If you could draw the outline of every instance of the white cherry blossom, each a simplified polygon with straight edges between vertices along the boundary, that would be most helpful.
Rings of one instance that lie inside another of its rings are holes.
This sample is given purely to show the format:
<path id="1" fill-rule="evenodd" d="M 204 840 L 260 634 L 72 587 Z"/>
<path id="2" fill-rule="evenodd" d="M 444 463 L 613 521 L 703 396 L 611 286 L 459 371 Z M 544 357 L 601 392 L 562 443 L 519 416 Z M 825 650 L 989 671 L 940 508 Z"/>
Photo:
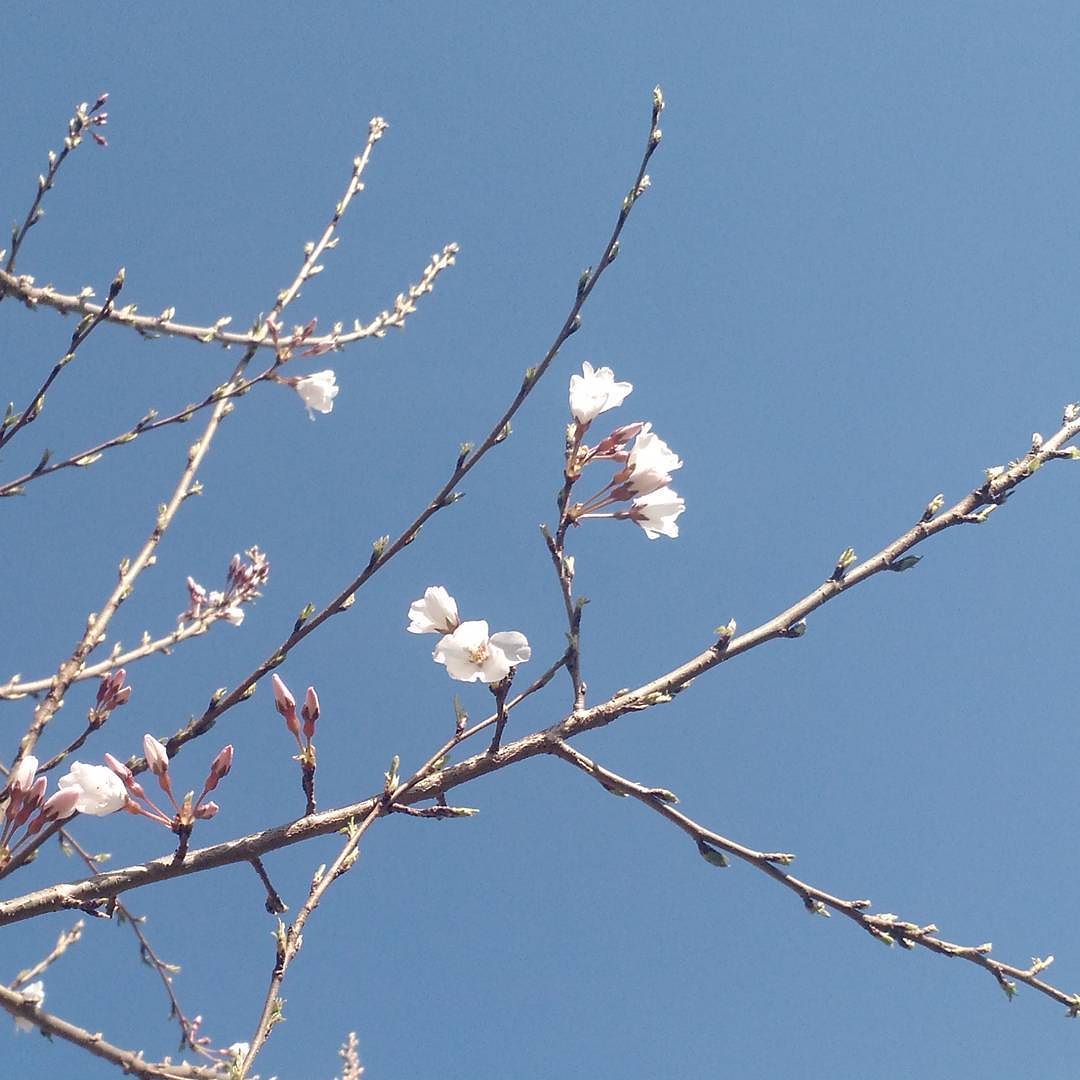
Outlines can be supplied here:
<path id="1" fill-rule="evenodd" d="M 40 979 L 21 988 L 20 992 L 26 1000 L 39 1007 L 44 1003 L 45 997 L 44 984 Z M 15 1017 L 14 1021 L 17 1032 L 32 1032 L 36 1027 L 33 1022 L 23 1017 Z"/>
<path id="2" fill-rule="evenodd" d="M 408 614 L 410 621 L 407 631 L 415 634 L 428 633 L 451 634 L 460 625 L 457 603 L 444 586 L 433 586 L 426 589 L 424 596 L 411 604 Z"/>
<path id="3" fill-rule="evenodd" d="M 77 789 L 80 793 L 75 809 L 79 812 L 95 816 L 104 816 L 122 809 L 128 799 L 124 782 L 105 765 L 92 765 L 76 761 L 72 763 L 70 771 L 57 782 L 60 790 Z"/>
<path id="4" fill-rule="evenodd" d="M 489 636 L 487 621 L 464 621 L 451 633 L 441 639 L 432 654 L 436 662 L 445 665 L 451 678 L 461 681 L 479 681 L 490 684 L 499 682 L 509 674 L 511 667 L 529 660 L 531 649 L 524 635 L 517 631 L 499 632 Z"/>
<path id="5" fill-rule="evenodd" d="M 683 463 L 676 453 L 671 450 L 665 441 L 653 432 L 647 423 L 637 437 L 627 459 L 628 475 L 625 484 L 628 491 L 635 495 L 643 496 L 656 491 L 670 483 L 672 472 L 682 467 Z"/>
<path id="6" fill-rule="evenodd" d="M 594 370 L 591 364 L 587 361 L 582 364 L 583 375 L 571 375 L 569 390 L 570 410 L 576 421 L 583 427 L 589 424 L 601 413 L 620 405 L 633 389 L 630 382 L 616 382 L 611 368 L 603 367 Z"/>
<path id="7" fill-rule="evenodd" d="M 315 420 L 314 411 L 324 414 L 329 414 L 333 408 L 333 402 L 340 389 L 336 384 L 335 372 L 329 369 L 296 379 L 293 386 L 303 401 L 311 420 Z"/>
<path id="8" fill-rule="evenodd" d="M 628 510 L 620 511 L 616 516 L 629 518 L 640 525 L 649 539 L 653 540 L 662 535 L 671 538 L 678 538 L 679 530 L 676 520 L 685 510 L 685 502 L 671 487 L 662 487 L 644 495 L 636 498 Z"/>

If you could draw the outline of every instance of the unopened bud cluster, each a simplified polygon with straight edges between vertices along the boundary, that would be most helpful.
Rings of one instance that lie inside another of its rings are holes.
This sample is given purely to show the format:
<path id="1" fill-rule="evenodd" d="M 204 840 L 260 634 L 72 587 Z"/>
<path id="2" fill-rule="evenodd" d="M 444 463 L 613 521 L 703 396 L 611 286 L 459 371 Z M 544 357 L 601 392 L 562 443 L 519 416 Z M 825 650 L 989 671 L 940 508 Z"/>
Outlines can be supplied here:
<path id="1" fill-rule="evenodd" d="M 222 618 L 235 626 L 240 626 L 245 618 L 244 604 L 252 602 L 261 595 L 259 590 L 268 580 L 270 567 L 266 556 L 255 546 L 245 552 L 246 559 L 235 553 L 227 570 L 226 588 L 219 591 L 208 591 L 198 582 L 189 576 L 187 580 L 189 604 L 178 620 L 181 626 L 187 622 L 200 622 L 207 625 Z"/>

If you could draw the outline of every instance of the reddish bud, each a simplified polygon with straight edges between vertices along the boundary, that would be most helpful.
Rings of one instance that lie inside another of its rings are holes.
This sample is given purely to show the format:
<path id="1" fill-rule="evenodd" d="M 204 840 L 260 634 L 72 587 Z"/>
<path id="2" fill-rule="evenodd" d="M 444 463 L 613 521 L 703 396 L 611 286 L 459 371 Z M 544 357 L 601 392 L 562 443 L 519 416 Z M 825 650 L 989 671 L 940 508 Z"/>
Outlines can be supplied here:
<path id="1" fill-rule="evenodd" d="M 17 828 L 24 824 L 27 820 L 42 804 L 47 786 L 47 779 L 44 775 L 36 779 L 26 794 L 18 793 L 13 795 L 8 811 L 13 827 Z"/>
<path id="2" fill-rule="evenodd" d="M 301 710 L 301 714 L 304 722 L 303 731 L 306 738 L 310 740 L 313 736 L 316 722 L 320 714 L 319 700 L 315 688 L 309 686 L 306 692 L 304 704 Z"/>
<path id="3" fill-rule="evenodd" d="M 295 735 L 299 735 L 299 723 L 297 719 L 295 700 L 293 696 L 279 676 L 275 672 L 272 676 L 272 686 L 277 710 L 285 719 L 288 729 Z"/>
<path id="4" fill-rule="evenodd" d="M 234 752 L 234 747 L 230 743 L 220 751 L 212 763 L 208 777 L 203 791 L 203 795 L 216 788 L 219 782 L 228 774 L 232 767 Z"/>
<path id="5" fill-rule="evenodd" d="M 645 425 L 639 421 L 630 424 L 624 425 L 616 429 L 599 443 L 592 456 L 603 457 L 609 457 L 621 449 L 639 434 Z"/>
<path id="6" fill-rule="evenodd" d="M 217 814 L 219 810 L 219 805 L 212 801 L 201 803 L 193 809 L 193 816 L 197 819 L 207 819 L 211 818 Z"/>

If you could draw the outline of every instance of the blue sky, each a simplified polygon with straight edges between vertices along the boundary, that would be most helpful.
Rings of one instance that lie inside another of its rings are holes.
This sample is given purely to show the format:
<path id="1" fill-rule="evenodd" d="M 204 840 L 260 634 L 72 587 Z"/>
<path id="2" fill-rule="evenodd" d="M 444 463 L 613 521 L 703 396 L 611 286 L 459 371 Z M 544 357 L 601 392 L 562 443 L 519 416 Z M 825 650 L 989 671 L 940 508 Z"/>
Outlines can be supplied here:
<path id="1" fill-rule="evenodd" d="M 688 503 L 679 540 L 650 542 L 628 523 L 590 522 L 573 533 L 590 703 L 663 672 L 707 647 L 718 623 L 759 624 L 822 582 L 845 546 L 867 556 L 904 531 L 938 490 L 952 502 L 1059 422 L 1063 404 L 1080 398 L 1076 356 L 1080 325 L 1080 12 L 1068 4 L 317 5 L 47 6 L 7 4 L 0 207 L 20 221 L 74 103 L 110 91 L 109 149 L 84 145 L 66 166 L 20 258 L 20 269 L 69 292 L 127 270 L 126 301 L 201 323 L 229 314 L 239 328 L 270 307 L 340 195 L 373 114 L 391 122 L 323 273 L 292 310 L 289 322 L 371 319 L 451 240 L 462 252 L 405 330 L 331 358 L 342 387 L 333 414 L 310 424 L 291 391 L 260 386 L 226 423 L 203 472 L 206 494 L 186 507 L 114 628 L 126 643 L 173 625 L 188 573 L 215 588 L 233 552 L 258 543 L 272 559 L 271 584 L 246 621 L 132 668 L 133 699 L 85 756 L 133 753 L 144 730 L 169 735 L 277 646 L 306 602 L 325 603 L 366 563 L 373 538 L 403 528 L 448 475 L 461 441 L 481 439 L 562 324 L 581 270 L 598 257 L 641 154 L 653 84 L 665 87 L 664 139 L 616 262 L 508 439 L 462 485 L 466 494 L 280 669 L 293 689 L 320 688 L 319 806 L 345 805 L 375 791 L 392 754 L 415 767 L 449 733 L 454 689 L 479 717 L 488 692 L 451 683 L 404 627 L 409 602 L 439 582 L 473 615 L 529 635 L 537 672 L 562 650 L 563 610 L 537 524 L 555 519 L 569 375 L 589 359 L 636 386 L 613 422 L 648 419 L 685 460 L 676 485 Z M 811 919 L 793 896 L 746 866 L 713 871 L 671 826 L 553 760 L 534 760 L 459 793 L 481 815 L 465 822 L 383 821 L 317 913 L 284 988 L 287 1017 L 258 1063 L 263 1076 L 333 1077 L 345 1032 L 357 1030 L 369 1076 L 1073 1076 L 1077 1036 L 1055 1004 L 1026 989 L 1010 1004 L 985 972 L 929 954 L 888 951 L 842 919 Z M 1040 473 L 983 527 L 950 530 L 929 543 L 915 572 L 874 578 L 816 614 L 804 639 L 772 643 L 710 673 L 668 707 L 631 715 L 581 740 L 581 749 L 630 778 L 676 790 L 688 815 L 750 847 L 797 852 L 796 873 L 839 896 L 859 897 L 1017 964 L 1053 952 L 1052 982 L 1080 990 L 1074 848 L 1077 474 L 1064 462 Z M 194 426 L 168 429 L 4 503 L 0 678 L 50 674 L 113 584 L 116 562 L 141 544 L 197 433 Z M 178 997 L 221 1045 L 251 1035 L 274 954 L 256 877 L 235 867 L 130 896 L 160 954 L 180 964 Z M 198 399 L 229 374 L 231 353 L 102 328 L 60 379 L 41 418 L 0 459 L 3 480 L 35 464 L 45 446 L 67 455 L 140 417 Z M 236 764 L 195 843 L 212 843 L 297 817 L 304 808 L 287 735 L 264 687 L 175 763 L 179 785 L 197 787 L 221 743 L 236 744 Z M 156 1057 L 176 1048 L 164 998 L 125 928 L 100 921 L 47 978 L 50 1010 Z M 72 322 L 2 303 L 4 400 L 24 401 L 68 343 Z M 77 1051 L 0 1027 L 0 1051 L 12 1076 L 114 1074 Z M 120 865 L 168 852 L 167 835 L 127 817 L 79 822 L 78 836 Z M 295 908 L 333 840 L 270 856 L 274 883 Z M 70 916 L 6 930 L 4 981 L 45 953 Z M 564 678 L 512 717 L 509 736 L 554 722 L 569 708 Z M 81 872 L 53 849 L 4 886 L 4 896 Z M 49 734 L 56 750 L 80 727 L 93 690 L 82 683 Z M 31 706 L 3 702 L 9 761 Z"/>

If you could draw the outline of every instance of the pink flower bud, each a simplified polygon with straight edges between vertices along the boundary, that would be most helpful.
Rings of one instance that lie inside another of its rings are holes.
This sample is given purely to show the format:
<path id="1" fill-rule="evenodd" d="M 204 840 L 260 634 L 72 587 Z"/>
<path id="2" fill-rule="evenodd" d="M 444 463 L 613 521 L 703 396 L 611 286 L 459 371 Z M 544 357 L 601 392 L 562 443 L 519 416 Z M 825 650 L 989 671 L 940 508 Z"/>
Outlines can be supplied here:
<path id="1" fill-rule="evenodd" d="M 68 818 L 74 813 L 81 794 L 80 790 L 76 788 L 65 788 L 54 793 L 44 804 L 39 815 L 30 824 L 27 828 L 27 835 L 31 835 L 47 822 L 62 820 Z"/>
<path id="2" fill-rule="evenodd" d="M 320 714 L 319 700 L 315 688 L 309 686 L 306 691 L 305 700 L 301 712 L 304 723 L 303 732 L 306 738 L 310 740 L 313 736 L 316 722 Z"/>
<path id="3" fill-rule="evenodd" d="M 24 800 L 24 806 L 31 811 L 35 809 L 43 803 L 44 799 L 44 794 L 47 788 L 48 781 L 45 776 L 40 776 L 35 780 L 26 796 Z"/>
<path id="4" fill-rule="evenodd" d="M 8 811 L 13 828 L 17 828 L 23 825 L 42 804 L 48 781 L 44 775 L 36 779 L 27 793 L 14 793 Z"/>
<path id="5" fill-rule="evenodd" d="M 234 752 L 234 747 L 230 743 L 220 751 L 212 763 L 208 777 L 203 791 L 203 795 L 216 788 L 219 782 L 228 774 L 232 767 Z"/>
<path id="6" fill-rule="evenodd" d="M 32 755 L 26 755 L 11 773 L 8 786 L 10 794 L 23 794 L 29 790 L 34 782 L 34 778 L 38 768 L 38 759 Z"/>
<path id="7" fill-rule="evenodd" d="M 300 729 L 296 714 L 295 699 L 279 676 L 275 672 L 272 676 L 272 686 L 277 710 L 284 718 L 288 728 L 297 737 Z"/>
<path id="8" fill-rule="evenodd" d="M 123 763 L 109 753 L 105 753 L 104 757 L 105 763 L 110 770 L 115 774 L 128 786 L 134 778 L 132 771 Z"/>
<path id="9" fill-rule="evenodd" d="M 143 739 L 144 753 L 148 766 L 153 773 L 160 778 L 168 772 L 169 760 L 165 746 L 147 732 Z"/>
<path id="10" fill-rule="evenodd" d="M 193 816 L 197 819 L 207 819 L 211 818 L 217 814 L 219 810 L 219 805 L 212 801 L 201 803 L 193 809 Z"/>
<path id="11" fill-rule="evenodd" d="M 618 428 L 602 440 L 597 446 L 594 452 L 595 457 L 609 457 L 621 450 L 642 431 L 645 423 L 638 421 Z"/>

